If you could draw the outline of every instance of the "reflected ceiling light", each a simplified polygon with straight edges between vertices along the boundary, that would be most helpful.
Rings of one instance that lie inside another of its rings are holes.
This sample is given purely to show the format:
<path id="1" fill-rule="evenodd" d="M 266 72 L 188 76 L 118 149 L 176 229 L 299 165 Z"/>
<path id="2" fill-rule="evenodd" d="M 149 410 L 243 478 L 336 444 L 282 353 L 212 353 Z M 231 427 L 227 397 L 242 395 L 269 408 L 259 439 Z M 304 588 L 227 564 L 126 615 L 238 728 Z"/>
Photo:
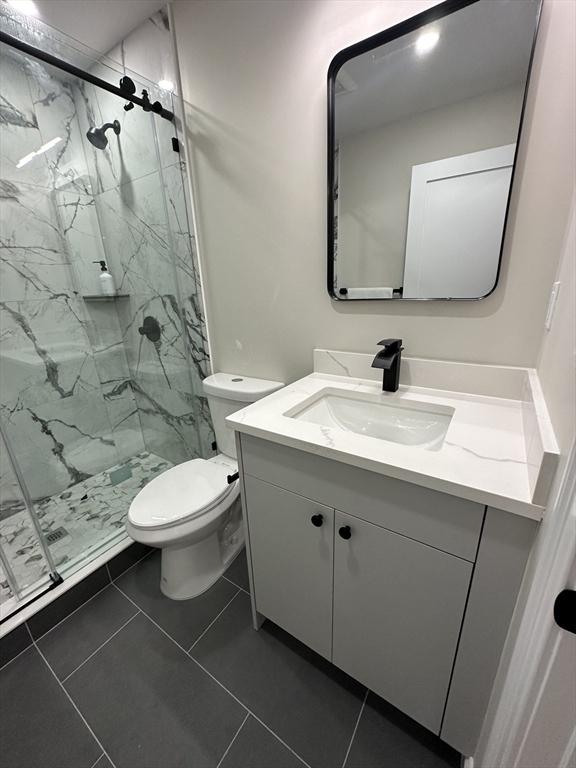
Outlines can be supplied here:
<path id="1" fill-rule="evenodd" d="M 32 152 L 20 159 L 16 165 L 16 168 L 20 168 L 24 166 L 30 162 L 33 158 L 44 153 L 53 147 L 57 144 L 62 141 L 62 137 L 57 137 L 41 146 L 38 150 Z"/>
<path id="2" fill-rule="evenodd" d="M 36 17 L 40 15 L 39 10 L 35 3 L 31 0 L 8 0 L 8 4 L 14 8 L 14 9 L 23 14 Z"/>
<path id="3" fill-rule="evenodd" d="M 439 40 L 439 33 L 435 31 L 428 31 L 420 35 L 416 41 L 416 50 L 419 55 L 425 54 L 432 50 L 435 47 Z"/>
<path id="4" fill-rule="evenodd" d="M 163 79 L 158 82 L 158 86 L 163 89 L 169 91 L 173 92 L 175 90 L 175 86 L 173 82 L 172 81 Z"/>
<path id="5" fill-rule="evenodd" d="M 36 156 L 36 152 L 33 152 L 29 154 L 20 159 L 16 165 L 16 168 L 20 168 L 24 166 L 28 163 Z"/>
<path id="6" fill-rule="evenodd" d="M 42 154 L 50 149 L 57 144 L 62 141 L 62 137 L 57 137 L 43 145 L 37 150 L 35 154 L 38 155 Z"/>

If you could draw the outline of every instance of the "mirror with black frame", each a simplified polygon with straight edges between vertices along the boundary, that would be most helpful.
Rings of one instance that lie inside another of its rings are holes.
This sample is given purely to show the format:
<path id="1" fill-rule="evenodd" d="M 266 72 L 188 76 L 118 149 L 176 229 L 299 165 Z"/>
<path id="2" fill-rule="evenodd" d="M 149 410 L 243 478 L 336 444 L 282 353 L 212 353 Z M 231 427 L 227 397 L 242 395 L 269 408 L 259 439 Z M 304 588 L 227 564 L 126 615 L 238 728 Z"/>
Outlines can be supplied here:
<path id="1" fill-rule="evenodd" d="M 328 291 L 335 299 L 477 299 L 487 297 L 497 285 L 508 209 L 532 56 L 542 0 L 449 0 L 394 27 L 340 52 L 331 62 L 328 77 Z"/>

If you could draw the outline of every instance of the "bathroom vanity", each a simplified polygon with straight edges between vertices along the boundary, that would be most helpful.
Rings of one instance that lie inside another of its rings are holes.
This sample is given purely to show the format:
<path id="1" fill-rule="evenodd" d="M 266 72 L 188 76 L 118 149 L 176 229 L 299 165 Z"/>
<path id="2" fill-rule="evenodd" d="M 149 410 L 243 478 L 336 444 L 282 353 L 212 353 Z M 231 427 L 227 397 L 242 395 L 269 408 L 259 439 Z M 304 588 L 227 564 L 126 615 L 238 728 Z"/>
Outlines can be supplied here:
<path id="1" fill-rule="evenodd" d="M 236 430 L 255 627 L 267 617 L 466 755 L 474 753 L 520 585 L 554 472 L 557 448 L 533 370 L 405 360 L 398 393 L 382 392 L 369 355 L 315 351 L 315 373 L 229 417 L 228 425 Z"/>

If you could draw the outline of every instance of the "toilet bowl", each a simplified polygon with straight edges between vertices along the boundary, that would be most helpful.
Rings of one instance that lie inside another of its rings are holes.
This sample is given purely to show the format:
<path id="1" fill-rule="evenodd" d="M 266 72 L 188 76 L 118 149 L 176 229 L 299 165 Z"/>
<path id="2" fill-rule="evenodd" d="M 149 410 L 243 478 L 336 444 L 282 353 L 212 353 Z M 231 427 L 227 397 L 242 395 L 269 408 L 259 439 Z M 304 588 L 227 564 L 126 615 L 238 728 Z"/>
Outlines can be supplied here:
<path id="1" fill-rule="evenodd" d="M 222 452 L 209 460 L 196 458 L 173 467 L 154 478 L 135 497 L 130 507 L 126 524 L 127 533 L 136 541 L 162 550 L 160 589 L 168 597 L 178 600 L 190 599 L 207 590 L 221 575 L 243 546 L 244 538 L 234 434 L 225 424 L 226 416 L 282 387 L 282 383 L 227 374 L 219 373 L 208 377 L 202 384 L 208 399 L 218 446 Z"/>

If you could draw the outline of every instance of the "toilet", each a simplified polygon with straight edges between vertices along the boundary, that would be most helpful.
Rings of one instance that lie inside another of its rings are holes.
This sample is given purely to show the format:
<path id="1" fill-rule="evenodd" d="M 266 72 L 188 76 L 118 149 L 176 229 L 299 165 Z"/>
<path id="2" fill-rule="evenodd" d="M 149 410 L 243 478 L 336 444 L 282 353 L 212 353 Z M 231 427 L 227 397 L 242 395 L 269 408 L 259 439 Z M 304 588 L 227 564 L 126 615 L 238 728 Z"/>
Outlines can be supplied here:
<path id="1" fill-rule="evenodd" d="M 203 390 L 207 397 L 220 454 L 207 460 L 199 458 L 182 463 L 155 477 L 137 495 L 131 503 L 125 528 L 133 540 L 162 550 L 160 588 L 164 595 L 175 600 L 190 599 L 207 590 L 222 574 L 243 546 L 244 538 L 234 432 L 224 423 L 227 416 L 281 388 L 283 383 L 218 372 L 204 379 Z"/>

